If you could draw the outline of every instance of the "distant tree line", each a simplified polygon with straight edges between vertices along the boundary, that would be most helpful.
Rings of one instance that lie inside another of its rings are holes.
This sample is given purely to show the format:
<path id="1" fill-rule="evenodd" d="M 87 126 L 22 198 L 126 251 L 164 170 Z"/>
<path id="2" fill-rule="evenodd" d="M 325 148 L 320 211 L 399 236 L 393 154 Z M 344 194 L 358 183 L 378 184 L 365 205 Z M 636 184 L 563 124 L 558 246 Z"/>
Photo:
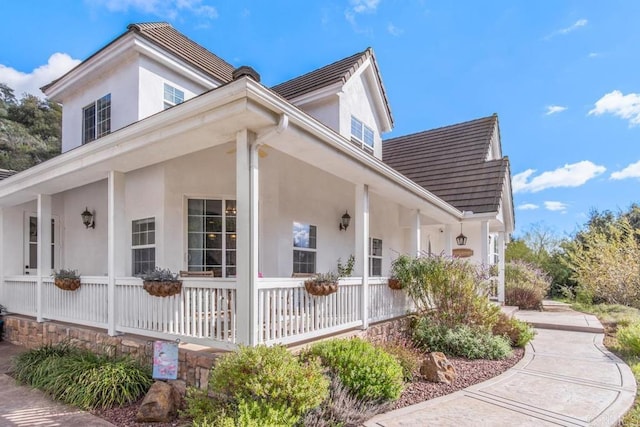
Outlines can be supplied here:
<path id="1" fill-rule="evenodd" d="M 538 224 L 533 226 L 520 238 L 513 239 L 508 245 L 505 257 L 507 262 L 517 260 L 525 261 L 542 269 L 552 278 L 551 296 L 574 298 L 585 303 L 601 302 L 621 304 L 640 308 L 640 204 L 634 203 L 625 211 L 613 212 L 592 210 L 586 223 L 572 236 L 560 239 L 547 228 Z"/>
<path id="2" fill-rule="evenodd" d="M 42 99 L 30 94 L 25 94 L 19 99 L 14 95 L 14 90 L 4 83 L 0 83 L 0 168 L 21 171 L 42 162 L 59 154 L 61 149 L 61 125 L 62 109 L 60 105 L 47 99 Z"/>

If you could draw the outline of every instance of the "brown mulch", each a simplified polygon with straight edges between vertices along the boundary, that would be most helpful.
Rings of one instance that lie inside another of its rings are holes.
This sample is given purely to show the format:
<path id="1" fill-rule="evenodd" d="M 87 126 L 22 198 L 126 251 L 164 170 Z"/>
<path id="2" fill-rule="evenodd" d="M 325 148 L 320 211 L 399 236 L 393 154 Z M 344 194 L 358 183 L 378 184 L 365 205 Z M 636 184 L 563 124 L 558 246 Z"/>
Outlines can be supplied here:
<path id="1" fill-rule="evenodd" d="M 483 359 L 475 360 L 470 360 L 465 358 L 453 357 L 448 357 L 448 359 L 453 365 L 457 374 L 457 378 L 451 385 L 429 382 L 420 375 L 416 376 L 412 382 L 408 384 L 394 408 L 397 409 L 449 394 L 497 376 L 506 371 L 520 361 L 524 354 L 524 349 L 520 348 L 515 348 L 511 357 L 500 360 L 487 360 Z"/>
<path id="2" fill-rule="evenodd" d="M 525 350 L 517 347 L 510 358 L 499 360 L 471 360 L 463 358 L 449 357 L 448 359 L 456 369 L 457 377 L 453 384 L 434 383 L 426 380 L 418 374 L 412 382 L 408 383 L 400 398 L 395 404 L 393 409 L 397 409 L 449 394 L 497 376 L 506 371 L 522 359 Z M 188 425 L 188 422 L 177 420 L 170 423 L 136 423 L 135 417 L 142 400 L 130 405 L 131 406 L 92 411 L 93 414 L 102 418 L 119 427 L 176 427 Z"/>

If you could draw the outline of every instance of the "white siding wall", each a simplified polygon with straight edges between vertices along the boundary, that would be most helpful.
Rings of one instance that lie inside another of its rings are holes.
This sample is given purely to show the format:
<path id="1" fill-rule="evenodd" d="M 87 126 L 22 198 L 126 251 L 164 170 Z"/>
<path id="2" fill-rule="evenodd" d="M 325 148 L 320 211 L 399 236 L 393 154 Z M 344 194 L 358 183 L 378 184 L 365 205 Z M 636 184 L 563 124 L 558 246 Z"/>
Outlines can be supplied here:
<path id="1" fill-rule="evenodd" d="M 205 88 L 196 84 L 164 66 L 161 65 L 150 59 L 143 56 L 139 60 L 139 108 L 138 121 L 161 111 L 164 109 L 164 83 L 167 83 L 174 87 L 183 91 L 185 101 L 204 92 Z"/>
<path id="2" fill-rule="evenodd" d="M 116 64 L 98 75 L 77 85 L 78 89 L 70 96 L 63 100 L 62 141 L 62 153 L 82 145 L 82 109 L 86 106 L 107 94 L 111 94 L 111 133 L 138 120 L 138 69 L 137 60 L 132 57 L 122 63 Z"/>
<path id="3" fill-rule="evenodd" d="M 327 98 L 300 106 L 301 109 L 316 119 L 336 132 L 340 132 L 340 117 L 339 96 L 332 96 Z M 349 135 L 345 135 L 348 139 L 350 136 L 350 132 Z"/>
<path id="4" fill-rule="evenodd" d="M 348 81 L 343 88 L 343 93 L 340 98 L 340 133 L 348 139 L 351 137 L 351 116 L 353 115 L 374 131 L 374 154 L 377 158 L 381 158 L 382 154 L 382 150 L 380 130 L 380 126 L 376 118 L 376 114 L 372 108 L 374 104 L 373 98 L 366 83 L 365 82 L 367 73 L 363 72 Z"/>

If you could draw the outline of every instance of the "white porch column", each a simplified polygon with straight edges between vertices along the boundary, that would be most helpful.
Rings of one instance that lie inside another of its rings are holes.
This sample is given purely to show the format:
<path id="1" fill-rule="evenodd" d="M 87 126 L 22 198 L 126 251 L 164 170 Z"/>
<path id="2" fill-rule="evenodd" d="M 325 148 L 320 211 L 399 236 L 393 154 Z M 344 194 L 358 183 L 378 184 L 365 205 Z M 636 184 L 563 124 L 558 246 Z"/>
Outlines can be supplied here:
<path id="1" fill-rule="evenodd" d="M 368 185 L 364 184 L 357 184 L 355 194 L 355 217 L 356 227 L 355 232 L 356 262 L 360 263 L 362 271 L 361 313 L 363 324 L 363 329 L 368 328 L 369 318 L 369 245 L 369 192 Z"/>
<path id="2" fill-rule="evenodd" d="M 37 198 L 37 266 L 37 307 L 36 312 L 38 322 L 43 322 L 43 276 L 51 274 L 51 206 L 51 196 L 47 195 L 39 194 Z"/>
<path id="3" fill-rule="evenodd" d="M 257 239 L 258 201 L 258 188 L 252 191 L 253 180 L 258 178 L 258 171 L 253 172 L 251 163 L 251 145 L 255 138 L 255 134 L 245 129 L 237 133 L 236 138 L 236 200 L 237 205 L 236 228 L 236 255 L 237 259 L 236 272 L 236 310 L 237 314 L 236 339 L 239 344 L 254 345 L 257 341 L 257 326 L 253 324 L 257 321 L 257 302 L 257 291 L 256 287 L 257 269 L 257 252 L 258 248 Z"/>
<path id="4" fill-rule="evenodd" d="M 481 230 L 480 231 L 480 251 L 481 261 L 482 265 L 487 266 L 489 265 L 489 226 L 488 221 L 484 220 L 480 223 Z"/>
<path id="5" fill-rule="evenodd" d="M 452 256 L 453 245 L 452 236 L 452 225 L 448 224 L 444 226 L 444 240 L 445 238 L 444 247 L 444 255 L 448 257 Z"/>
<path id="6" fill-rule="evenodd" d="M 125 177 L 123 173 L 115 171 L 109 171 L 108 176 L 108 210 L 107 214 L 108 230 L 108 289 L 107 300 L 108 334 L 115 337 L 117 324 L 116 311 L 116 277 L 125 275 L 125 259 L 127 228 L 125 221 Z"/>
<path id="7" fill-rule="evenodd" d="M 421 210 L 417 209 L 412 212 L 413 214 L 412 226 L 411 235 L 411 248 L 414 253 L 414 256 L 421 256 L 421 226 L 420 211 Z"/>
<path id="8" fill-rule="evenodd" d="M 500 304 L 504 304 L 505 298 L 505 233 L 506 232 L 502 231 L 498 233 L 497 247 L 498 257 L 498 301 Z"/>

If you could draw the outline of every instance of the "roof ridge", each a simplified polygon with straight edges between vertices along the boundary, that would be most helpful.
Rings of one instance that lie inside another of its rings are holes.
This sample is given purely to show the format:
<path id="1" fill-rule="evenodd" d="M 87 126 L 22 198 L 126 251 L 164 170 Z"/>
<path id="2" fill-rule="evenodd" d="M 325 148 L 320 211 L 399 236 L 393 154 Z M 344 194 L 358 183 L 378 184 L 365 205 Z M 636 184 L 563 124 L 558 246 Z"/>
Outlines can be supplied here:
<path id="1" fill-rule="evenodd" d="M 464 125 L 468 125 L 475 122 L 487 121 L 498 117 L 495 113 L 491 115 L 466 121 L 438 127 L 417 132 L 390 138 L 383 140 L 383 143 L 390 142 L 401 138 L 414 137 L 420 136 L 429 133 L 443 130 L 444 131 L 451 128 Z"/>
<path id="2" fill-rule="evenodd" d="M 159 21 L 155 22 L 150 22 L 132 23 L 127 26 L 127 30 L 141 31 L 145 29 L 158 28 L 168 27 L 172 27 L 170 23 L 163 21 Z"/>

